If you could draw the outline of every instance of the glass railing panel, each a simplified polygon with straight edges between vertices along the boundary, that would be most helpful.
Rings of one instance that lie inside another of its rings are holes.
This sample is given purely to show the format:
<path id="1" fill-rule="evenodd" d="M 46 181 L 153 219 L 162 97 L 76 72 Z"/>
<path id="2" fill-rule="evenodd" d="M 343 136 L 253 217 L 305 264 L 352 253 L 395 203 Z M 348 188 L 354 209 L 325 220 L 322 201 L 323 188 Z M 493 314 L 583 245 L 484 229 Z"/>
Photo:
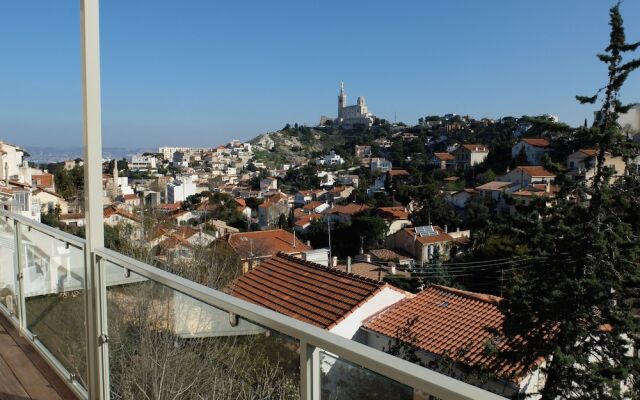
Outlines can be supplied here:
<path id="1" fill-rule="evenodd" d="M 86 359 L 85 312 L 84 294 L 85 284 L 84 251 L 65 242 L 26 226 L 20 226 L 21 238 L 21 249 L 23 260 L 23 286 L 25 301 L 26 328 L 45 349 L 53 355 L 81 386 L 86 387 L 87 377 Z"/>
<path id="2" fill-rule="evenodd" d="M 17 318 L 19 313 L 18 299 L 16 295 L 17 279 L 18 270 L 15 249 L 15 239 L 14 224 L 13 220 L 7 219 L 1 216 L 0 221 L 0 304 L 5 307 L 8 312 Z"/>
<path id="3" fill-rule="evenodd" d="M 320 394 L 321 400 L 431 400 L 436 398 L 372 371 L 329 353 L 321 350 L 320 355 L 321 390 Z"/>
<path id="4" fill-rule="evenodd" d="M 106 288 L 110 391 L 113 398 L 266 399 L 299 399 L 300 361 L 298 341 L 211 306 L 161 284 L 147 279 L 103 259 L 100 264 Z"/>

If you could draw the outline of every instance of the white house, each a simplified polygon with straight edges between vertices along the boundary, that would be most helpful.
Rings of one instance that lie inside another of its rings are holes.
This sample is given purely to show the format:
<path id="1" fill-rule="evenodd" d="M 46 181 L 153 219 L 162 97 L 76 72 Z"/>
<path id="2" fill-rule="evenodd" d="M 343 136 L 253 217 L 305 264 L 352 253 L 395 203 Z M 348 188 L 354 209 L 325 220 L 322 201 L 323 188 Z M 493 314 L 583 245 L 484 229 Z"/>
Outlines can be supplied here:
<path id="1" fill-rule="evenodd" d="M 338 165 L 342 165 L 344 162 L 344 160 L 340 155 L 336 154 L 334 150 L 331 150 L 331 151 L 320 159 L 318 160 L 317 164 L 322 165 L 329 166 Z"/>
<path id="2" fill-rule="evenodd" d="M 498 181 L 505 182 L 517 183 L 520 188 L 528 186 L 535 183 L 552 183 L 555 179 L 555 174 L 547 170 L 541 166 L 518 166 L 518 167 L 508 172 L 504 175 L 498 178 Z"/>
<path id="3" fill-rule="evenodd" d="M 527 162 L 532 165 L 539 165 L 542 163 L 543 157 L 551 152 L 550 144 L 549 140 L 542 138 L 522 138 L 517 144 L 512 147 L 512 158 L 516 159 L 523 151 Z"/>
<path id="4" fill-rule="evenodd" d="M 465 291 L 437 285 L 432 285 L 415 296 L 406 299 L 366 319 L 356 339 L 369 346 L 382 350 L 389 347 L 390 341 L 402 341 L 400 334 L 406 327 L 409 320 L 416 320 L 411 331 L 415 338 L 416 354 L 422 363 L 429 365 L 443 357 L 448 357 L 453 363 L 455 378 L 470 383 L 507 398 L 523 398 L 540 399 L 539 391 L 545 384 L 544 364 L 524 365 L 520 362 L 502 359 L 496 360 L 496 352 L 486 352 L 487 344 L 492 342 L 499 350 L 509 351 L 509 343 L 502 334 L 504 316 L 499 308 L 501 297 Z M 481 380 L 464 372 L 463 366 L 481 368 L 490 374 Z"/>
<path id="5" fill-rule="evenodd" d="M 479 144 L 464 144 L 459 147 L 453 151 L 456 163 L 458 167 L 465 170 L 477 165 L 481 164 L 487 157 L 489 153 L 489 148 L 483 145 Z"/>
<path id="6" fill-rule="evenodd" d="M 377 157 L 371 159 L 371 172 L 376 172 L 385 173 L 391 170 L 392 168 L 392 162 L 387 160 L 384 158 L 377 158 Z"/>
<path id="7" fill-rule="evenodd" d="M 400 290 L 386 283 L 345 272 L 301 259 L 294 256 L 280 253 L 264 261 L 258 266 L 234 281 L 229 287 L 230 294 L 239 298 L 285 314 L 291 317 L 311 324 L 349 339 L 355 339 L 364 320 L 378 312 L 402 300 L 407 296 L 406 292 Z M 269 276 L 270 285 L 266 286 L 262 284 L 263 276 Z M 349 293 L 349 297 L 336 295 L 336 293 Z"/>

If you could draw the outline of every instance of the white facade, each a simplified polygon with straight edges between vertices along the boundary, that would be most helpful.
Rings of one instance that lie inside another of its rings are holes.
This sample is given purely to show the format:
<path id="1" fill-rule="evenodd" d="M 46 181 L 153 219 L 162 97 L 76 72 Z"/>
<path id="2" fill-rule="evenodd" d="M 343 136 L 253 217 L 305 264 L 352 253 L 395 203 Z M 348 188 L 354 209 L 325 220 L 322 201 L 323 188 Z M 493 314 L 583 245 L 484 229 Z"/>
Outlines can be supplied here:
<path id="1" fill-rule="evenodd" d="M 192 180 L 191 176 L 185 176 L 177 179 L 167 185 L 166 190 L 166 195 L 167 203 L 171 204 L 174 203 L 184 201 L 190 196 L 196 194 L 196 184 Z"/>
<path id="2" fill-rule="evenodd" d="M 340 155 L 336 154 L 334 150 L 332 150 L 320 160 L 319 164 L 324 165 L 330 166 L 335 165 L 342 165 L 344 162 L 344 160 Z"/>
<path id="3" fill-rule="evenodd" d="M 156 158 L 152 156 L 134 155 L 131 159 L 131 163 L 130 168 L 133 170 L 148 170 L 157 168 L 157 162 Z"/>
<path id="4" fill-rule="evenodd" d="M 625 113 L 624 114 L 620 114 L 617 123 L 625 130 L 629 130 L 629 133 L 634 134 L 640 133 L 640 104 L 636 104 Z"/>
<path id="5" fill-rule="evenodd" d="M 384 158 L 372 158 L 371 161 L 371 171 L 374 172 L 378 172 L 385 173 L 391 170 L 392 168 L 392 163 Z"/>

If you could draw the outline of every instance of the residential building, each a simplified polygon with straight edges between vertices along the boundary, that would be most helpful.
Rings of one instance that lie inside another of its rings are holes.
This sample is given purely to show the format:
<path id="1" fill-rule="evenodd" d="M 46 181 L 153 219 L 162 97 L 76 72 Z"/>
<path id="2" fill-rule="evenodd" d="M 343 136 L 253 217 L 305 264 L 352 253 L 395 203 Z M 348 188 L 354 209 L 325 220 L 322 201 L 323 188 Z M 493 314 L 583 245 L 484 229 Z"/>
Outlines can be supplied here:
<path id="1" fill-rule="evenodd" d="M 365 256 L 365 260 L 368 262 L 385 263 L 390 266 L 394 265 L 402 267 L 410 267 L 414 264 L 414 259 L 410 257 L 393 250 L 387 249 L 381 248 L 383 249 L 375 249 L 369 250 Z"/>
<path id="2" fill-rule="evenodd" d="M 336 183 L 339 185 L 350 186 L 354 186 L 352 187 L 357 188 L 359 184 L 359 176 L 357 175 L 339 175 L 337 178 Z"/>
<path id="3" fill-rule="evenodd" d="M 476 193 L 483 198 L 490 198 L 494 200 L 499 203 L 503 202 L 505 194 L 509 194 L 517 190 L 521 187 L 520 183 L 516 182 L 502 181 L 492 181 L 485 184 L 479 186 L 475 188 Z"/>
<path id="4" fill-rule="evenodd" d="M 277 190 L 278 188 L 278 182 L 276 178 L 270 177 L 269 177 L 262 179 L 260 182 L 260 191 L 264 191 L 262 192 L 273 190 Z"/>
<path id="5" fill-rule="evenodd" d="M 455 207 L 459 209 L 465 209 L 469 201 L 473 196 L 477 194 L 476 190 L 472 188 L 466 188 L 461 190 L 453 192 L 448 193 L 446 197 L 447 201 L 451 203 Z"/>
<path id="6" fill-rule="evenodd" d="M 372 153 L 371 146 L 369 145 L 355 145 L 355 156 L 359 158 L 366 158 L 371 157 Z"/>
<path id="7" fill-rule="evenodd" d="M 456 162 L 457 168 L 461 169 L 466 170 L 474 166 L 481 164 L 487 157 L 489 153 L 489 148 L 483 145 L 479 144 L 463 144 L 455 150 L 453 152 L 454 157 Z"/>
<path id="8" fill-rule="evenodd" d="M 63 214 L 68 212 L 69 208 L 67 201 L 61 196 L 53 191 L 46 189 L 41 188 L 37 188 L 31 192 L 33 198 L 40 206 L 41 212 L 45 213 L 52 212 L 59 208 L 61 213 Z"/>
<path id="9" fill-rule="evenodd" d="M 378 216 L 384 219 L 387 224 L 388 228 L 386 235 L 391 235 L 404 228 L 411 225 L 409 214 L 405 207 L 381 207 L 376 210 Z"/>
<path id="10" fill-rule="evenodd" d="M 296 238 L 296 235 L 281 229 L 238 233 L 230 233 L 218 241 L 224 243 L 231 252 L 238 256 L 240 262 L 241 272 L 245 273 L 257 266 L 260 262 L 273 256 L 280 252 L 300 258 L 302 257 L 302 253 L 311 250 L 311 247 Z"/>
<path id="11" fill-rule="evenodd" d="M 322 213 L 330 207 L 326 202 L 315 201 L 311 201 L 303 206 L 302 209 L 305 214 L 320 214 Z"/>
<path id="12" fill-rule="evenodd" d="M 392 169 L 392 162 L 385 159 L 386 158 L 380 158 L 376 157 L 371 159 L 371 172 L 376 173 L 386 173 Z"/>
<path id="13" fill-rule="evenodd" d="M 619 114 L 618 123 L 624 131 L 627 131 L 631 135 L 636 135 L 640 133 L 640 104 L 634 104 L 627 112 Z"/>
<path id="14" fill-rule="evenodd" d="M 598 149 L 581 149 L 567 156 L 567 164 L 568 174 L 579 180 L 583 180 L 588 182 L 592 180 L 595 175 Z M 614 171 L 614 176 L 624 176 L 626 165 L 622 157 L 614 156 L 610 153 L 605 153 L 605 166 L 612 168 Z"/>
<path id="15" fill-rule="evenodd" d="M 422 265 L 433 260 L 437 254 L 441 260 L 445 260 L 449 259 L 452 252 L 458 252 L 460 248 L 466 244 L 470 235 L 470 231 L 461 231 L 449 233 L 447 229 L 443 229 L 438 226 L 431 225 L 412 228 L 404 228 L 385 238 L 385 247 L 393 250 L 397 249 L 412 256 L 416 261 L 417 265 Z"/>
<path id="16" fill-rule="evenodd" d="M 539 391 L 544 386 L 545 378 L 542 364 L 526 365 L 500 357 L 499 351 L 509 351 L 509 342 L 503 334 L 503 324 L 505 317 L 499 308 L 501 297 L 477 293 L 436 285 L 432 285 L 415 296 L 407 298 L 365 320 L 358 338 L 365 344 L 378 349 L 387 349 L 391 340 L 404 340 L 400 335 L 408 320 L 415 319 L 415 324 L 412 328 L 414 342 L 418 349 L 417 356 L 421 363 L 428 365 L 438 365 L 437 361 L 445 357 L 453 362 L 454 376 L 459 379 L 465 380 L 464 366 L 482 369 L 490 374 L 482 383 L 469 376 L 469 381 L 506 398 L 540 398 Z M 499 350 L 495 352 L 486 352 L 489 342 Z"/>
<path id="17" fill-rule="evenodd" d="M 547 170 L 541 166 L 518 166 L 518 167 L 508 172 L 504 175 L 498 178 L 498 181 L 516 183 L 522 188 L 534 183 L 552 183 L 555 179 L 555 174 Z"/>
<path id="18" fill-rule="evenodd" d="M 330 152 L 318 160 L 317 164 L 322 165 L 328 166 L 341 165 L 344 163 L 344 160 L 340 155 L 336 154 L 334 150 L 331 150 Z"/>
<path id="19" fill-rule="evenodd" d="M 347 200 L 352 193 L 354 188 L 350 186 L 336 186 L 328 191 L 326 196 L 327 200 L 334 203 L 338 203 Z"/>
<path id="20" fill-rule="evenodd" d="M 133 155 L 131 158 L 131 162 L 129 168 L 134 171 L 146 171 L 153 170 L 157 169 L 157 160 L 154 156 L 148 155 Z"/>
<path id="21" fill-rule="evenodd" d="M 288 217 L 289 213 L 289 207 L 287 203 L 279 202 L 266 201 L 258 206 L 258 222 L 260 229 L 266 229 L 278 227 L 278 223 L 281 216 Z"/>
<path id="22" fill-rule="evenodd" d="M 196 194 L 196 185 L 193 181 L 191 176 L 184 176 L 177 179 L 170 183 L 166 187 L 166 202 L 170 204 L 184 201 L 190 196 Z"/>
<path id="23" fill-rule="evenodd" d="M 544 156 L 550 154 L 551 149 L 549 140 L 544 138 L 522 138 L 517 144 L 512 147 L 512 158 L 517 159 L 523 153 L 528 164 L 534 165 L 538 165 L 542 164 Z"/>
<path id="24" fill-rule="evenodd" d="M 336 205 L 330 209 L 325 212 L 328 219 L 333 223 L 350 223 L 353 217 L 358 214 L 362 213 L 368 210 L 369 208 L 367 205 L 363 204 L 350 203 L 345 205 Z"/>
<path id="25" fill-rule="evenodd" d="M 376 313 L 404 299 L 408 294 L 386 283 L 300 259 L 282 252 L 265 260 L 258 266 L 232 282 L 228 291 L 233 296 L 285 314 L 291 317 L 337 334 L 348 339 L 355 339 L 363 322 Z"/>
<path id="26" fill-rule="evenodd" d="M 35 187 L 37 187 L 48 190 L 55 193 L 55 178 L 53 174 L 47 173 L 46 172 L 41 174 L 35 174 L 31 175 L 31 180 L 30 184 Z"/>
<path id="27" fill-rule="evenodd" d="M 456 158 L 452 154 L 445 152 L 435 152 L 430 163 L 441 170 L 449 169 L 451 170 L 456 168 Z"/>

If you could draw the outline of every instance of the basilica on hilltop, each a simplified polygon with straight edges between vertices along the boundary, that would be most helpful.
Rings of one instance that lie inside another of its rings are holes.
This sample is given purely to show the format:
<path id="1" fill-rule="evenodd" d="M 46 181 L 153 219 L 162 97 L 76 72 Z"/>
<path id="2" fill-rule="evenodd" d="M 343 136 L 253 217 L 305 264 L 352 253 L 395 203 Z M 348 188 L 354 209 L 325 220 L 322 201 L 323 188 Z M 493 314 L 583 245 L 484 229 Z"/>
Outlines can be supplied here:
<path id="1" fill-rule="evenodd" d="M 358 97 L 356 105 L 347 106 L 347 96 L 345 91 L 343 82 L 341 82 L 340 88 L 340 92 L 338 96 L 338 117 L 332 121 L 333 123 L 342 127 L 345 129 L 351 129 L 357 126 L 364 126 L 369 127 L 373 124 L 375 117 L 372 113 L 369 112 L 365 102 L 365 98 L 362 96 Z M 321 120 L 321 124 L 328 119 L 324 117 Z"/>

